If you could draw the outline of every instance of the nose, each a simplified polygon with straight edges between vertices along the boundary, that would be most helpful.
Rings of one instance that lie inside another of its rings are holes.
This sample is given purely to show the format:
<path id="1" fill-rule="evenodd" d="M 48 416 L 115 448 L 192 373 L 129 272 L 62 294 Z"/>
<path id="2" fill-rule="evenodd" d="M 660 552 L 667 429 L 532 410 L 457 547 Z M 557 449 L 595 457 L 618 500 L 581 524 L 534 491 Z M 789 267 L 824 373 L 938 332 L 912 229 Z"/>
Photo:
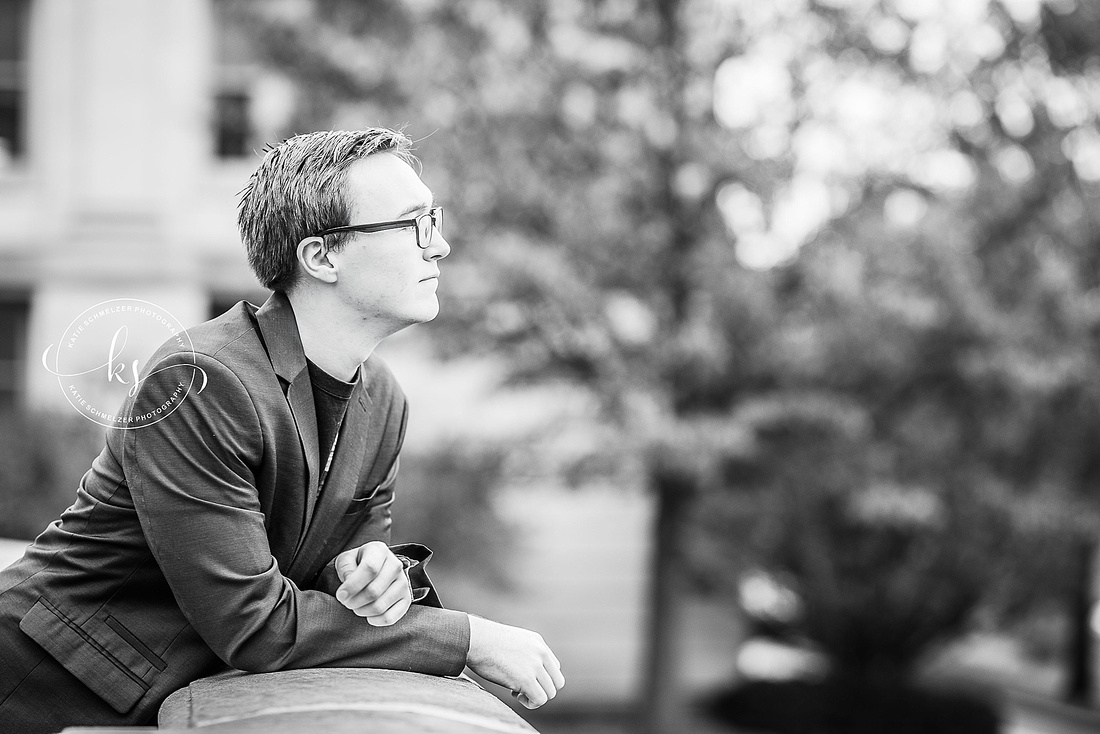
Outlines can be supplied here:
<path id="1" fill-rule="evenodd" d="M 428 247 L 424 249 L 425 260 L 437 260 L 442 259 L 448 256 L 451 250 L 450 245 L 441 233 L 437 231 L 434 234 Z"/>

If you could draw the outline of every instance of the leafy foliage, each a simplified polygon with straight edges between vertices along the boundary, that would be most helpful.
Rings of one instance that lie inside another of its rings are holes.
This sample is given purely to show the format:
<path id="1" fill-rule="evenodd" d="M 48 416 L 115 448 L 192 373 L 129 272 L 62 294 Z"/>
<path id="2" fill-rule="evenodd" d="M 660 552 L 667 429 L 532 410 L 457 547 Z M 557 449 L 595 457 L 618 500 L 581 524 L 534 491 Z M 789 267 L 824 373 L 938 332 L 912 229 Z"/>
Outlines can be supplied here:
<path id="1" fill-rule="evenodd" d="M 631 456 L 647 485 L 685 510 L 658 541 L 659 552 L 690 563 L 712 588 L 732 588 L 743 569 L 760 565 L 786 578 L 806 603 L 801 629 L 855 674 L 889 667 L 900 675 L 925 651 L 985 617 L 1012 617 L 1034 600 L 1064 594 L 1063 576 L 1019 560 L 1057 559 L 1062 539 L 1094 535 L 1100 413 L 1097 211 L 1100 149 L 1095 98 L 1097 46 L 1091 4 L 1034 2 L 912 3 L 861 0 L 767 3 L 684 0 L 339 2 L 296 3 L 293 18 L 266 4 L 240 2 L 275 67 L 301 83 L 297 127 L 407 122 L 430 166 L 425 175 L 455 216 L 440 337 L 443 351 L 490 351 L 508 362 L 516 381 L 566 381 L 598 397 L 619 445 L 594 445 L 593 452 Z"/>

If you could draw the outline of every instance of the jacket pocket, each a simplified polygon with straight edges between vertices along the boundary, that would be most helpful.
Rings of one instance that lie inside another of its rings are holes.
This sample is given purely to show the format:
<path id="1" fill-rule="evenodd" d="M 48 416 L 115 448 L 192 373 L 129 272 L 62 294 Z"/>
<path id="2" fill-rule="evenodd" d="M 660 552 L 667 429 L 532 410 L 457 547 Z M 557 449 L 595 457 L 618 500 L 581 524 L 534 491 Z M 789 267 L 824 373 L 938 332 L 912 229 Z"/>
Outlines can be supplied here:
<path id="1" fill-rule="evenodd" d="M 113 616 L 107 615 L 104 619 L 105 625 L 121 638 L 148 663 L 159 671 L 164 671 L 168 664 L 150 648 Z"/>
<path id="2" fill-rule="evenodd" d="M 46 599 L 40 598 L 21 620 L 20 629 L 42 647 L 59 663 L 118 712 L 125 715 L 148 690 L 149 686 L 126 666 L 101 642 L 93 638 Z"/>
<path id="3" fill-rule="evenodd" d="M 381 486 L 375 486 L 362 495 L 353 497 L 350 501 L 344 516 L 356 515 L 369 508 L 371 504 L 378 492 Z"/>

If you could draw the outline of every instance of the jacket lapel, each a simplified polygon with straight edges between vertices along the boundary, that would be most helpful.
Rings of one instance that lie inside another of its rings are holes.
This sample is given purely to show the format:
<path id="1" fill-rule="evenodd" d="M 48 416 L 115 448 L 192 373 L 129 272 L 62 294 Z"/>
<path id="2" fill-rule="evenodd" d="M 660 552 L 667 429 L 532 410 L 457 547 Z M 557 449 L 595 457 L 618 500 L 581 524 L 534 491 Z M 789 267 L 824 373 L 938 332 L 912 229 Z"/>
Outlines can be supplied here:
<path id="1" fill-rule="evenodd" d="M 380 440 L 381 430 L 372 424 L 369 395 L 360 380 L 348 404 L 331 467 L 310 522 L 302 541 L 300 554 L 296 557 L 290 569 L 289 575 L 303 574 L 315 564 L 330 538 L 352 502 L 359 484 L 365 456 L 377 454 L 376 442 Z"/>
<path id="2" fill-rule="evenodd" d="M 319 447 L 315 405 L 303 347 L 291 304 L 283 293 L 276 291 L 256 313 L 256 319 L 273 367 L 284 388 L 306 461 L 308 475 L 305 493 L 290 492 L 290 498 L 301 518 L 295 555 L 300 547 L 311 518 L 316 500 L 319 474 Z"/>
<path id="3" fill-rule="evenodd" d="M 315 506 L 318 490 L 320 457 L 319 456 L 319 442 L 316 413 L 312 387 L 307 369 L 303 369 L 289 385 L 287 396 L 297 426 L 299 437 L 307 459 L 308 478 L 305 510 L 302 525 L 303 532 L 309 525 Z"/>

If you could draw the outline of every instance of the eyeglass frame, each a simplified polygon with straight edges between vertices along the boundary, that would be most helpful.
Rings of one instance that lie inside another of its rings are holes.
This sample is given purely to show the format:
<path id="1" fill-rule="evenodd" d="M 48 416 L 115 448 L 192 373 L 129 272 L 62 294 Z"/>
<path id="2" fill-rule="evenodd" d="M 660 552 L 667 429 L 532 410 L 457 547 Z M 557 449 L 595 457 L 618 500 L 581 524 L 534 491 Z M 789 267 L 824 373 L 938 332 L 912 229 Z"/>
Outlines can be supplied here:
<path id="1" fill-rule="evenodd" d="M 433 230 L 441 232 L 443 221 L 443 207 L 436 206 L 431 208 L 426 212 L 414 218 L 353 225 L 347 225 L 329 228 L 318 233 L 313 236 L 322 237 L 326 235 L 348 232 L 373 233 L 410 227 L 414 228 L 417 247 L 422 250 L 426 250 L 431 244 L 433 237 Z M 425 217 L 429 217 L 431 221 L 431 227 L 427 230 L 427 242 L 421 243 L 420 228 L 419 222 Z"/>

